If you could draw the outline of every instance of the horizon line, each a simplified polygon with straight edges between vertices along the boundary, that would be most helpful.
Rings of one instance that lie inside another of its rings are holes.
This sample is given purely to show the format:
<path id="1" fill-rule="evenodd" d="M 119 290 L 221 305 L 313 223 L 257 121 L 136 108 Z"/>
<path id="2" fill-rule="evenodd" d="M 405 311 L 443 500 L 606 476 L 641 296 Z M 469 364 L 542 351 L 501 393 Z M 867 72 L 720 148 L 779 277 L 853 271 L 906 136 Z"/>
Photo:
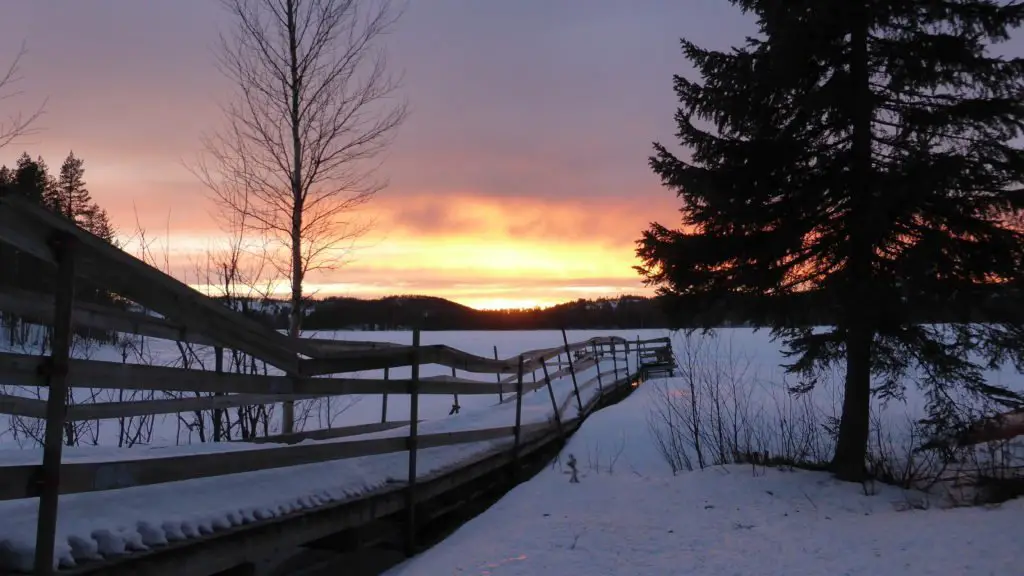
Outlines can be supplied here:
<path id="1" fill-rule="evenodd" d="M 617 301 L 624 299 L 642 299 L 647 300 L 654 297 L 637 294 L 623 294 L 603 296 L 588 298 L 581 297 L 553 302 L 538 303 L 532 306 L 510 307 L 500 307 L 481 305 L 474 305 L 451 298 L 423 293 L 397 293 L 386 295 L 362 296 L 341 295 L 307 296 L 306 298 L 314 303 L 323 302 L 333 299 L 346 299 L 370 302 L 396 298 L 425 298 L 441 300 L 478 311 L 487 312 L 542 310 L 547 310 L 558 306 L 582 301 L 586 302 Z M 234 294 L 235 299 L 278 303 L 286 305 L 290 305 L 290 300 L 287 296 L 244 295 Z M 222 294 L 205 294 L 209 297 L 216 299 L 228 297 L 228 295 Z M 190 286 L 201 292 L 196 286 Z"/>

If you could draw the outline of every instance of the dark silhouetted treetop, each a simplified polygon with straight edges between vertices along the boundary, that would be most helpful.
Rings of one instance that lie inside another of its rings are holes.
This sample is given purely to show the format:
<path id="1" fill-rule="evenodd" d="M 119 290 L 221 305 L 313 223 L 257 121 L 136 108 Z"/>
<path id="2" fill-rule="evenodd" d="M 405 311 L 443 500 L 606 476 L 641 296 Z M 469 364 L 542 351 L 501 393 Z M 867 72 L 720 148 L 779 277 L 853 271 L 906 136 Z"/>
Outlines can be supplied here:
<path id="1" fill-rule="evenodd" d="M 683 52 L 697 70 L 700 80 L 676 76 L 678 139 L 690 156 L 681 158 L 657 144 L 650 166 L 683 201 L 679 226 L 652 224 L 638 244 L 639 272 L 665 296 L 676 323 L 714 325 L 718 320 L 706 312 L 739 295 L 752 304 L 752 319 L 784 340 L 793 362 L 787 367 L 804 378 L 804 389 L 814 385 L 821 369 L 846 364 L 845 396 L 834 467 L 842 478 L 862 477 L 871 391 L 898 398 L 911 372 L 928 394 L 932 422 L 937 428 L 956 424 L 968 399 L 1017 405 L 1021 396 L 983 380 L 984 363 L 1011 359 L 1023 366 L 1020 312 L 1003 310 L 989 315 L 1000 322 L 976 325 L 977 305 L 996 283 L 1011 289 L 1021 283 L 1024 239 L 1010 217 L 1024 208 L 1020 186 L 1024 160 L 1018 141 L 1024 119 L 1022 59 L 1000 56 L 991 49 L 1024 19 L 1021 4 L 970 0 L 862 0 L 774 1 L 740 0 L 733 2 L 756 18 L 761 33 L 728 53 L 706 50 L 684 40 Z M 815 331 L 798 321 L 806 293 L 835 325 Z M 940 309 L 948 325 L 920 324 L 921 308 Z"/>

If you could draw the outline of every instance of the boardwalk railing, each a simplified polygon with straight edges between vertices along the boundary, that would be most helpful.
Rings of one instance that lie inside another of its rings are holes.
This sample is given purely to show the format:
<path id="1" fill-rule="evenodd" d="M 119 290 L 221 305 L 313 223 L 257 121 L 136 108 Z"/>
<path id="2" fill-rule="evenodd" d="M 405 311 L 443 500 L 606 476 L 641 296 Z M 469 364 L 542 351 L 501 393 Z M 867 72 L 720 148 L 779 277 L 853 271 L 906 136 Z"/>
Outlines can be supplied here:
<path id="1" fill-rule="evenodd" d="M 594 402 L 584 403 L 581 393 L 591 387 L 622 385 L 622 374 L 629 375 L 630 342 L 618 337 L 601 337 L 571 344 L 563 334 L 563 346 L 527 351 L 506 359 L 480 357 L 447 346 L 421 345 L 416 330 L 411 345 L 314 339 L 292 339 L 234 311 L 53 214 L 18 198 L 0 195 L 0 241 L 56 267 L 56 294 L 49 296 L 14 290 L 0 291 L 0 309 L 53 328 L 49 356 L 0 353 L 0 384 L 47 388 L 47 400 L 0 394 L 0 413 L 46 420 L 42 465 L 0 467 L 0 500 L 39 497 L 35 574 L 53 572 L 58 496 L 171 482 L 405 451 L 409 453 L 408 514 L 414 514 L 417 450 L 511 437 L 515 454 L 521 444 L 586 414 Z M 67 422 L 178 413 L 358 394 L 408 394 L 411 402 L 409 420 L 351 427 L 285 434 L 260 440 L 267 446 L 220 453 L 101 462 L 62 463 L 63 430 Z M 70 358 L 72 332 L 80 326 L 208 346 L 239 351 L 279 369 L 279 375 L 239 374 Z M 507 426 L 418 435 L 420 395 L 466 395 L 497 394 L 502 402 L 516 402 L 515 421 Z M 68 405 L 69 390 L 79 387 L 212 394 L 208 396 Z M 75 288 L 78 279 L 88 280 L 152 313 L 141 313 L 76 301 Z M 544 387 L 549 391 L 554 421 L 522 425 L 522 395 Z M 380 431 L 409 425 L 405 436 L 293 445 L 300 440 L 337 438 Z M 551 381 L 571 377 L 574 393 L 559 405 Z M 452 369 L 452 376 L 420 377 L 421 366 L 438 365 Z M 385 370 L 384 379 L 345 376 L 366 370 Z M 389 379 L 389 370 L 409 367 L 409 378 Z M 582 383 L 576 377 L 595 366 L 598 375 Z M 491 376 L 492 381 L 457 376 L 457 372 Z M 600 361 L 613 361 L 613 371 L 602 374 Z M 667 346 L 667 338 L 637 345 Z"/>

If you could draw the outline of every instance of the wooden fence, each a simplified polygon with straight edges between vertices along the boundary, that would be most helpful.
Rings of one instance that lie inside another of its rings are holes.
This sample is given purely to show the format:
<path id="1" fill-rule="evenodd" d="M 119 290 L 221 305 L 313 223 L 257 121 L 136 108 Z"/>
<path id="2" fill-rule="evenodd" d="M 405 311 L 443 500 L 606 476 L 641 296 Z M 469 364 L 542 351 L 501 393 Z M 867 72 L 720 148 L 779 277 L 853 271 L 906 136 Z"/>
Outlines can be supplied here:
<path id="1" fill-rule="evenodd" d="M 386 368 L 411 367 L 409 379 L 307 378 L 231 374 L 173 368 L 70 359 L 65 359 L 66 370 L 53 370 L 54 358 L 0 353 L 0 382 L 50 387 L 52 393 L 56 376 L 63 373 L 64 387 L 103 385 L 110 388 L 218 392 L 225 395 L 177 399 L 85 404 L 66 407 L 59 392 L 48 401 L 5 395 L 0 400 L 0 413 L 48 419 L 47 431 L 67 420 L 114 418 L 193 411 L 306 398 L 299 393 L 314 393 L 335 396 L 354 394 L 409 394 L 411 401 L 409 420 L 298 433 L 260 440 L 268 447 L 210 454 L 100 462 L 63 463 L 44 460 L 43 465 L 0 466 L 0 500 L 40 497 L 39 546 L 47 555 L 37 559 L 36 573 L 44 574 L 53 561 L 56 509 L 47 517 L 44 503 L 61 495 L 133 487 L 398 452 L 408 452 L 410 465 L 407 489 L 415 501 L 417 451 L 428 448 L 512 437 L 512 451 L 518 450 L 520 444 L 560 426 L 566 413 L 575 405 L 581 414 L 586 412 L 580 394 L 590 386 L 619 381 L 623 372 L 601 372 L 599 362 L 617 347 L 627 354 L 614 357 L 628 367 L 630 342 L 618 337 L 598 338 L 554 348 L 526 352 L 515 357 L 516 375 L 489 382 L 447 376 L 419 377 L 420 367 L 432 359 L 436 365 L 450 356 L 433 353 L 437 348 L 418 345 L 419 331 L 415 331 L 411 347 L 397 347 Z M 418 435 L 418 401 L 422 394 L 494 394 L 499 386 L 508 384 L 512 391 L 502 402 L 516 402 L 515 419 L 509 426 Z M 547 387 L 555 421 L 522 425 L 522 400 L 525 393 Z M 404 436 L 312 444 L 287 445 L 301 440 L 335 438 L 409 425 L 409 434 Z M 551 382 L 568 376 L 573 379 L 574 393 L 558 405 Z M 598 375 L 586 382 L 576 383 L 576 375 L 596 366 Z M 47 434 L 45 450 L 62 444 L 59 427 L 56 435 Z M 543 374 L 534 382 L 524 382 L 524 377 L 534 370 Z M 501 376 L 507 361 L 496 361 L 494 373 Z"/>
<path id="2" fill-rule="evenodd" d="M 46 420 L 42 465 L 0 467 L 0 500 L 39 497 L 35 573 L 51 573 L 59 495 L 125 488 L 397 452 L 409 452 L 409 476 L 407 480 L 409 525 L 414 527 L 417 451 L 427 448 L 512 437 L 514 454 L 521 444 L 561 424 L 574 403 L 580 416 L 587 412 L 580 391 L 621 381 L 619 361 L 629 375 L 630 343 L 619 337 L 603 337 L 570 344 L 563 330 L 563 346 L 527 351 L 506 359 L 482 357 L 445 346 L 421 345 L 419 331 L 414 331 L 411 345 L 314 339 L 291 339 L 226 307 L 50 213 L 14 197 L 0 196 L 0 241 L 57 267 L 56 293 L 50 296 L 9 290 L 0 292 L 0 309 L 52 328 L 50 356 L 0 353 L 0 383 L 48 389 L 47 400 L 0 394 L 0 413 Z M 187 412 L 357 394 L 408 394 L 411 401 L 409 420 L 388 423 L 385 411 L 380 424 L 285 434 L 260 440 L 267 446 L 213 454 L 103 462 L 62 463 L 63 429 L 67 422 Z M 224 349 L 236 350 L 278 368 L 282 375 L 233 374 L 222 371 L 221 361 L 215 371 L 107 362 L 71 358 L 72 331 L 80 326 L 214 347 L 221 355 Z M 424 394 L 457 395 L 469 395 L 496 394 L 501 402 L 516 402 L 515 422 L 503 427 L 419 435 L 419 397 Z M 77 387 L 206 393 L 213 396 L 68 405 L 69 389 Z M 76 280 L 86 279 L 150 311 L 142 313 L 75 301 Z M 551 399 L 554 422 L 522 425 L 522 400 L 524 393 L 546 387 Z M 407 436 L 295 445 L 300 440 L 336 438 L 385 430 L 409 425 Z M 551 381 L 568 376 L 573 380 L 573 394 L 559 406 Z M 452 369 L 452 376 L 420 377 L 421 366 L 438 365 Z M 368 370 L 385 370 L 384 379 L 357 378 L 343 375 Z M 598 376 L 580 384 L 578 374 L 596 365 Z M 410 378 L 388 378 L 392 369 L 410 367 Z M 610 357 L 614 364 L 612 374 L 601 373 L 600 360 Z M 494 377 L 491 382 L 458 375 L 456 371 Z M 668 346 L 667 338 L 636 344 L 638 353 L 641 345 Z"/>

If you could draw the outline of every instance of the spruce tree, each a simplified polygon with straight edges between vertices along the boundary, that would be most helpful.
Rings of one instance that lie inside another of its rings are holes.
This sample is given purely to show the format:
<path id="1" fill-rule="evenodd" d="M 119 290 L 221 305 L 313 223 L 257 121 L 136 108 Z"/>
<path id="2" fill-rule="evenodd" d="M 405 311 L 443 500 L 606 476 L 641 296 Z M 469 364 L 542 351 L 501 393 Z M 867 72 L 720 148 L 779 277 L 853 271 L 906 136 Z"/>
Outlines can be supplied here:
<path id="1" fill-rule="evenodd" d="M 1024 206 L 1020 183 L 1024 174 L 1024 154 L 1014 142 L 1024 125 L 1024 65 L 1020 59 L 1000 57 L 991 50 L 1024 20 L 1022 4 L 969 0 L 733 0 L 757 18 L 760 34 L 732 52 L 707 51 L 683 40 L 683 49 L 703 81 L 676 77 L 678 136 L 692 157 L 682 160 L 658 144 L 651 168 L 683 199 L 681 228 L 653 224 L 638 243 L 639 270 L 665 297 L 678 324 L 716 325 L 714 315 L 692 316 L 694 311 L 722 310 L 739 297 L 748 304 L 752 321 L 782 339 L 792 360 L 786 369 L 803 377 L 801 390 L 810 390 L 823 367 L 845 366 L 844 401 L 833 464 L 837 477 L 855 481 L 864 478 L 872 387 L 882 396 L 901 397 L 910 375 L 928 396 L 929 424 L 936 434 L 960 424 L 975 401 L 1019 407 L 1022 396 L 984 380 L 982 368 L 1010 359 L 1023 369 L 1021 315 L 1013 309 L 987 310 L 988 324 L 971 323 L 995 285 L 1007 290 L 1024 280 L 1024 235 L 1009 222 Z M 831 320 L 829 329 L 812 329 L 798 320 L 808 303 Z M 920 324 L 911 312 L 922 307 L 941 312 L 943 325 Z"/>
<path id="2" fill-rule="evenodd" d="M 53 185 L 53 179 L 49 176 L 47 167 L 42 158 L 32 159 L 26 152 L 18 158 L 14 170 L 4 168 L 0 184 L 0 192 L 20 197 L 35 203 L 43 204 Z M 0 245 L 0 269 L 6 272 L 0 280 L 0 285 L 25 290 L 43 292 L 49 289 L 52 272 L 47 265 L 27 254 L 21 252 L 10 246 Z"/>
<path id="3" fill-rule="evenodd" d="M 48 167 L 41 157 L 34 160 L 25 152 L 17 160 L 10 191 L 15 194 L 36 203 L 43 204 L 52 193 L 54 182 L 48 171 Z"/>
<path id="4" fill-rule="evenodd" d="M 84 229 L 113 245 L 117 245 L 115 232 L 110 222 L 106 210 L 94 203 L 90 205 L 89 210 L 83 214 L 82 219 L 79 225 Z"/>
<path id="5" fill-rule="evenodd" d="M 51 199 L 47 202 L 53 211 L 81 225 L 89 219 L 89 213 L 93 207 L 93 202 L 84 180 L 85 169 L 83 159 L 75 157 L 72 150 L 62 164 L 56 186 L 54 187 Z"/>

